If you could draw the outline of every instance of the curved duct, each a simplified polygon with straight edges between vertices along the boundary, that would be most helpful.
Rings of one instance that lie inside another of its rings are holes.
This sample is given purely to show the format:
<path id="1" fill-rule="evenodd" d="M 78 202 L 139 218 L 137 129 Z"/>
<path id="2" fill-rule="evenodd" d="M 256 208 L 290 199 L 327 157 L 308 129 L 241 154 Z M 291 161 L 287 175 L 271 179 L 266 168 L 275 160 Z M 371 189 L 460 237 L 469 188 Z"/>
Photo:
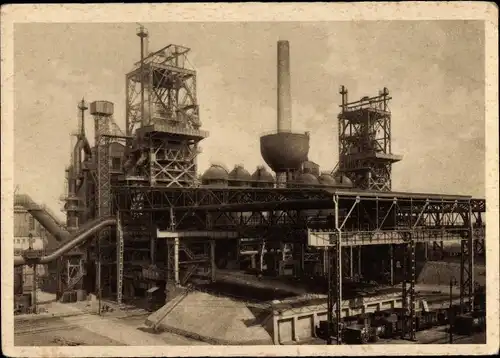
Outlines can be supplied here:
<path id="1" fill-rule="evenodd" d="M 91 153 L 91 148 L 89 143 L 86 137 L 80 137 L 74 148 L 73 153 L 73 180 L 75 180 L 75 188 L 77 192 L 83 183 L 83 181 L 78 179 L 81 178 L 82 172 L 82 166 L 83 160 L 81 152 L 83 148 L 86 157 L 90 157 L 92 152 Z"/>
<path id="2" fill-rule="evenodd" d="M 71 233 L 62 228 L 63 224 L 55 217 L 48 211 L 43 207 L 34 202 L 28 195 L 23 194 L 15 195 L 14 204 L 24 207 L 56 240 L 61 242 L 67 240 Z"/>
<path id="3" fill-rule="evenodd" d="M 89 239 L 94 237 L 93 235 L 100 230 L 105 227 L 116 225 L 116 219 L 113 217 L 109 217 L 105 218 L 100 218 L 88 223 L 85 229 L 80 231 L 73 235 L 71 239 L 53 252 L 45 256 L 33 259 L 34 260 L 27 260 L 21 256 L 14 256 L 14 266 L 21 266 L 28 263 L 33 264 L 46 264 L 55 260 L 63 255 L 75 247 Z"/>
<path id="4" fill-rule="evenodd" d="M 91 155 L 91 148 L 87 138 L 85 137 L 83 137 L 84 146 L 83 148 L 86 154 Z"/>

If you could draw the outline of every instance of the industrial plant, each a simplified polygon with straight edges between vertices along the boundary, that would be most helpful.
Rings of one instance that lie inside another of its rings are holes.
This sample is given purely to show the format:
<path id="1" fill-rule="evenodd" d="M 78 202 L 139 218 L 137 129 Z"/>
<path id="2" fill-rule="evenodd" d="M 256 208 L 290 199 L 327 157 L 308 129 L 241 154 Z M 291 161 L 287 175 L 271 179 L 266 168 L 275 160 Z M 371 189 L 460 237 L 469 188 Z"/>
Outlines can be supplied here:
<path id="1" fill-rule="evenodd" d="M 142 25 L 136 33 L 140 40 L 140 59 L 126 76 L 125 128 L 121 130 L 114 120 L 114 103 L 104 100 L 80 101 L 75 145 L 66 169 L 67 189 L 64 198 L 65 223 L 25 193 L 15 193 L 15 206 L 28 212 L 43 228 L 52 242 L 51 249 L 24 248 L 15 252 L 14 266 L 31 268 L 34 283 L 24 286 L 22 276 L 15 274 L 15 301 L 17 314 L 41 315 L 37 308 L 37 266 L 46 266 L 58 302 L 69 305 L 95 298 L 99 303 L 98 315 L 105 315 L 104 306 L 119 311 L 128 306 L 140 307 L 148 312 L 143 321 L 153 331 L 168 331 L 214 344 L 307 344 L 313 340 L 322 344 L 360 344 L 401 339 L 419 343 L 418 332 L 444 326 L 451 335 L 468 335 L 485 330 L 485 282 L 476 277 L 476 259 L 484 263 L 485 199 L 464 196 L 392 191 L 391 167 L 405 158 L 391 149 L 391 92 L 382 85 L 378 93 L 358 99 L 350 99 L 348 88 L 339 86 L 338 123 L 338 159 L 332 156 L 331 170 L 322 169 L 308 154 L 313 134 L 293 130 L 290 43 L 284 39 L 277 42 L 277 129 L 260 137 L 262 164 L 256 168 L 226 167 L 224 163 L 213 164 L 203 173 L 198 172 L 197 159 L 200 143 L 210 136 L 200 121 L 196 70 L 189 66 L 187 47 L 172 44 L 150 53 L 147 48 L 149 34 Z M 460 247 L 457 262 L 447 262 L 445 247 L 453 242 Z M 84 130 L 91 114 L 96 138 L 88 138 Z M 202 312 L 192 313 L 207 301 L 216 302 Z M 450 271 L 447 265 L 457 265 L 456 281 Z"/>

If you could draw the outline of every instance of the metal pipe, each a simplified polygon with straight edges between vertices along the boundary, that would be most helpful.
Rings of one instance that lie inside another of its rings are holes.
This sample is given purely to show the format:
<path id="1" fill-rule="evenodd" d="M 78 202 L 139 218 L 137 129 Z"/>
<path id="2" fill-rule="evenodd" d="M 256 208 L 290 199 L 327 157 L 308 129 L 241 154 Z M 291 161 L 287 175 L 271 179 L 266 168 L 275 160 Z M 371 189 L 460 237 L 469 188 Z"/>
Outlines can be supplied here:
<path id="1" fill-rule="evenodd" d="M 38 264 L 46 264 L 55 260 L 63 255 L 78 245 L 88 240 L 93 238 L 93 235 L 103 228 L 111 226 L 116 225 L 116 218 L 112 217 L 103 219 L 101 218 L 94 221 L 92 223 L 87 229 L 76 234 L 71 240 L 60 247 L 53 252 L 48 255 L 38 258 L 34 258 L 32 262 Z M 19 266 L 27 264 L 30 260 L 26 260 L 23 256 L 14 256 L 14 266 Z"/>
<path id="2" fill-rule="evenodd" d="M 141 85 L 141 117 L 143 125 L 144 125 L 145 121 L 145 114 L 144 85 L 144 39 L 141 35 Z"/>
<path id="3" fill-rule="evenodd" d="M 86 146 L 88 146 L 88 141 L 86 144 L 84 139 L 79 139 L 76 144 L 73 151 L 73 178 L 72 178 L 75 182 L 75 188 L 77 179 L 81 176 L 82 170 L 82 150 L 87 150 Z M 90 146 L 88 149 L 90 150 Z"/>
<path id="4" fill-rule="evenodd" d="M 292 127 L 291 106 L 291 92 L 290 69 L 289 42 L 287 41 L 278 41 L 277 52 L 277 130 L 279 132 L 290 132 Z"/>
<path id="5" fill-rule="evenodd" d="M 68 191 L 67 206 L 67 222 L 66 220 L 68 230 L 74 230 L 77 226 L 77 211 L 78 201 L 76 198 L 77 177 L 76 172 L 74 166 L 70 166 L 67 170 Z"/>
<path id="6" fill-rule="evenodd" d="M 144 61 L 145 57 L 144 50 L 144 40 L 148 35 L 144 27 L 142 26 L 141 25 L 137 34 L 140 38 L 140 49 L 141 53 L 140 70 L 141 81 L 140 79 L 141 89 L 141 122 L 143 126 L 146 125 L 145 112 L 145 105 L 144 92 L 145 88 L 144 81 L 145 81 L 144 74 Z"/>
<path id="7" fill-rule="evenodd" d="M 62 228 L 62 223 L 43 207 L 35 203 L 28 195 L 22 194 L 15 195 L 15 205 L 19 205 L 25 208 L 57 241 L 65 241 L 70 235 L 70 233 Z"/>

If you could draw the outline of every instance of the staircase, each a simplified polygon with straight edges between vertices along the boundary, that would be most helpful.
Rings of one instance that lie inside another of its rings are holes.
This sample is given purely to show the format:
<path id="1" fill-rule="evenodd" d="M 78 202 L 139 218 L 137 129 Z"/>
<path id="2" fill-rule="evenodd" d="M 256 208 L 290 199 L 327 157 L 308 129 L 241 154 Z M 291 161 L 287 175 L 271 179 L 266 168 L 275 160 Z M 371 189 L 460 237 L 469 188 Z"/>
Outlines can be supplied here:
<path id="1" fill-rule="evenodd" d="M 179 247 L 179 251 L 183 251 L 186 255 L 188 260 L 193 262 L 186 262 L 187 267 L 183 275 L 180 279 L 180 285 L 185 286 L 191 276 L 196 273 L 199 268 L 201 263 L 207 262 L 207 256 L 204 254 L 196 254 L 191 251 L 187 246 L 181 243 Z"/>
<path id="2" fill-rule="evenodd" d="M 184 286 L 186 285 L 190 277 L 196 272 L 199 267 L 199 264 L 192 264 L 187 267 L 187 269 L 181 279 L 180 285 Z"/>
<path id="3" fill-rule="evenodd" d="M 75 293 L 73 289 L 82 279 L 85 275 L 84 271 L 79 271 L 76 275 L 70 278 L 66 286 L 60 294 L 59 299 L 60 302 L 70 302 L 74 301 L 70 298 L 72 297 L 74 298 L 72 299 L 78 300 L 78 298 Z M 70 297 L 68 301 L 68 293 Z"/>
<path id="4" fill-rule="evenodd" d="M 70 279 L 65 290 L 65 292 L 73 289 L 81 280 L 85 275 L 85 273 L 81 271 L 79 271 L 77 275 L 71 278 Z"/>

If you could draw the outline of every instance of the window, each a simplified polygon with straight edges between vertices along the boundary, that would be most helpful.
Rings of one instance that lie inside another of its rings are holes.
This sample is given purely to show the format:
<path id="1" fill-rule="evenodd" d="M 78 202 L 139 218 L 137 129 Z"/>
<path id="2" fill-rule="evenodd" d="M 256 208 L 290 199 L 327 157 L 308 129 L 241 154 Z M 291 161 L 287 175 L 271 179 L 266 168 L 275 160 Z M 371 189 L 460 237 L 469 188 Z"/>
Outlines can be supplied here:
<path id="1" fill-rule="evenodd" d="M 35 230 L 35 224 L 33 216 L 29 215 L 28 219 L 29 221 L 29 230 L 31 231 Z"/>
<path id="2" fill-rule="evenodd" d="M 117 171 L 121 170 L 121 158 L 117 157 L 113 157 L 112 160 L 112 169 Z"/>

